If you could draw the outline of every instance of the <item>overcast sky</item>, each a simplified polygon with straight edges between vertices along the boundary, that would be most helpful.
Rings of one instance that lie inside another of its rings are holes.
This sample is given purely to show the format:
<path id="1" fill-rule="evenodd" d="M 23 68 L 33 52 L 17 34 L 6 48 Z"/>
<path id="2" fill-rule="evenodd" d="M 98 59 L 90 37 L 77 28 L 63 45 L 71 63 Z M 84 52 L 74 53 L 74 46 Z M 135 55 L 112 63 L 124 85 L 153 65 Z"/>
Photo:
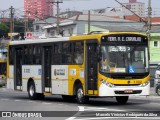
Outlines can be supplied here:
<path id="1" fill-rule="evenodd" d="M 93 9 L 103 8 L 110 7 L 116 7 L 121 6 L 114 0 L 63 0 L 63 3 L 60 4 L 60 8 L 61 12 L 63 12 L 67 10 L 67 9 L 74 10 L 80 10 L 78 11 Z M 20 9 L 22 12 L 24 8 L 24 0 L 0 0 L 0 10 L 4 10 L 8 9 L 11 5 L 15 8 L 18 9 Z M 151 0 L 151 4 L 153 9 L 153 14 L 156 14 L 160 16 L 160 0 Z M 146 7 L 147 8 L 148 5 L 148 0 L 138 0 L 136 1 L 146 3 L 145 5 Z M 124 3 L 128 2 L 130 0 L 118 0 L 119 2 Z M 146 11 L 147 11 L 147 9 L 146 8 Z M 56 9 L 55 10 L 56 12 Z"/>

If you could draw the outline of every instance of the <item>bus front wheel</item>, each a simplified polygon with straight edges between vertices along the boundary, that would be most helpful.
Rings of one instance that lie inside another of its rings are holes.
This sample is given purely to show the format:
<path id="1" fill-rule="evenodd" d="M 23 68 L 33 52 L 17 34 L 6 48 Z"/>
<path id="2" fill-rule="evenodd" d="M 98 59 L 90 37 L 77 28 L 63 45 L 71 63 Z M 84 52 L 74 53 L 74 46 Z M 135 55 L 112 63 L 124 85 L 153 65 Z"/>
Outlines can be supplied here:
<path id="1" fill-rule="evenodd" d="M 156 88 L 156 92 L 159 97 L 160 95 L 160 86 L 159 84 Z"/>
<path id="2" fill-rule="evenodd" d="M 76 98 L 78 103 L 81 104 L 85 103 L 89 100 L 87 96 L 86 98 L 84 95 L 84 92 L 82 86 L 80 85 L 78 85 L 76 92 Z"/>
<path id="3" fill-rule="evenodd" d="M 116 99 L 119 104 L 126 104 L 128 100 L 129 96 L 117 96 Z"/>

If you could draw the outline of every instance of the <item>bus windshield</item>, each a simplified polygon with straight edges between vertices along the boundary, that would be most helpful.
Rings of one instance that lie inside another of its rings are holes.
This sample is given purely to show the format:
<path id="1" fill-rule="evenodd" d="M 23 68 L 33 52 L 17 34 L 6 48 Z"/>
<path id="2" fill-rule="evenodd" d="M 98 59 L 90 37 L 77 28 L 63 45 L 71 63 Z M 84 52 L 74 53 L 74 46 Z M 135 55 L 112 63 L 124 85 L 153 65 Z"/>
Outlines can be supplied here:
<path id="1" fill-rule="evenodd" d="M 109 45 L 102 45 L 101 48 L 101 53 L 102 53 L 100 66 L 100 70 L 101 72 L 110 73 L 144 73 L 148 72 L 148 48 L 145 46 L 133 46 L 125 45 L 121 46 Z"/>

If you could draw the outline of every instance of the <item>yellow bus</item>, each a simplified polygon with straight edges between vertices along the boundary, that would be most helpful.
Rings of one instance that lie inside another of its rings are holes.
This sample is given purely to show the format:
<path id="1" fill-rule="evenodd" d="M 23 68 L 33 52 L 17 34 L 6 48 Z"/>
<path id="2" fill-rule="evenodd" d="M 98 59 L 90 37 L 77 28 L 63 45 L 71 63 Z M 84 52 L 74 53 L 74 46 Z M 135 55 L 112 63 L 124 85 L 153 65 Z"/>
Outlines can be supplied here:
<path id="1" fill-rule="evenodd" d="M 30 99 L 41 99 L 48 95 L 62 95 L 63 99 L 67 100 L 76 99 L 78 103 L 84 103 L 92 97 L 115 97 L 118 103 L 125 104 L 128 100 L 129 96 L 133 95 L 137 95 L 148 96 L 150 92 L 149 56 L 148 47 L 148 41 L 147 36 L 139 33 L 121 32 L 110 32 L 108 33 L 101 33 L 67 37 L 63 37 L 42 39 L 34 40 L 12 41 L 9 42 L 8 73 L 7 87 L 16 90 L 27 91 Z"/>
<path id="2" fill-rule="evenodd" d="M 6 85 L 6 73 L 7 69 L 6 71 L 7 67 L 7 48 L 2 45 L 1 47 L 0 45 L 0 86 L 2 86 Z"/>

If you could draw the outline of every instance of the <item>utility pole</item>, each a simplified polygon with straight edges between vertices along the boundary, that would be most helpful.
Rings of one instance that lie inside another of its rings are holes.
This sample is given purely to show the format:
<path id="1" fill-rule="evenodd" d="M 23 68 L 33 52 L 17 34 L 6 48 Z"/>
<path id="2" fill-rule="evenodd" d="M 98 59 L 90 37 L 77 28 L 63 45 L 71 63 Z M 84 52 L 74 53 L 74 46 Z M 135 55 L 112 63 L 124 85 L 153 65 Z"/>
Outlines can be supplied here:
<path id="1" fill-rule="evenodd" d="M 14 8 L 12 6 L 8 9 L 10 9 L 10 39 L 13 40 L 13 35 L 12 37 L 13 29 L 13 14 L 14 16 L 13 11 Z"/>
<path id="2" fill-rule="evenodd" d="M 146 34 L 148 35 L 148 43 L 149 51 L 150 49 L 150 40 L 151 34 L 150 36 L 151 24 L 151 10 L 152 12 L 151 4 L 151 0 L 148 0 L 148 19 L 147 26 L 147 30 Z M 149 52 L 149 56 L 150 56 L 150 51 Z M 150 58 L 151 57 L 149 57 L 149 58 Z M 150 61 L 150 60 L 149 59 L 149 61 Z"/>
<path id="3" fill-rule="evenodd" d="M 49 3 L 54 3 L 52 4 L 56 3 L 57 11 L 57 33 L 59 36 L 60 31 L 59 22 L 59 3 L 63 3 L 62 0 L 48 0 Z"/>
<path id="4" fill-rule="evenodd" d="M 29 19 L 30 11 L 25 11 L 25 21 L 24 19 L 25 25 L 25 30 L 24 28 L 25 32 L 25 33 L 29 31 L 29 24 L 28 26 L 29 22 Z M 27 14 L 29 15 L 26 15 Z"/>
<path id="5" fill-rule="evenodd" d="M 90 33 L 90 9 L 88 12 L 88 33 Z"/>
<path id="6" fill-rule="evenodd" d="M 148 0 L 148 18 L 147 29 L 147 33 L 150 40 L 150 36 L 151 24 L 151 10 L 152 12 L 151 4 L 151 0 Z"/>
<path id="7" fill-rule="evenodd" d="M 62 0 L 55 0 L 54 4 L 55 2 L 57 5 L 57 34 L 59 35 L 60 30 L 59 25 L 59 3 L 62 3 Z"/>

